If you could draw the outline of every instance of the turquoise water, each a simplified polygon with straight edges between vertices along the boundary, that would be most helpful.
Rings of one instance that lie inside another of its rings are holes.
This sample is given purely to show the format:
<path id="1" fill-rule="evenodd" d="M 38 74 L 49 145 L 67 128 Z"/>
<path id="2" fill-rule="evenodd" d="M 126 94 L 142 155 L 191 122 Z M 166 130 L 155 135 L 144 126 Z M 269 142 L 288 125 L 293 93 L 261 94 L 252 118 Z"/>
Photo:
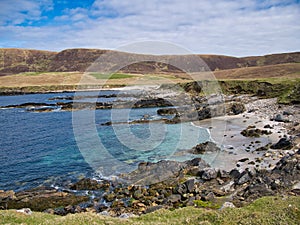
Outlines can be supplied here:
<path id="1" fill-rule="evenodd" d="M 194 157 L 188 154 L 177 154 L 183 150 L 190 149 L 198 143 L 206 140 L 210 137 L 206 130 L 196 127 L 188 123 L 169 125 L 162 123 L 140 124 L 120 124 L 112 126 L 102 126 L 101 124 L 113 119 L 123 121 L 123 116 L 127 115 L 129 120 L 141 119 L 146 114 L 153 120 L 161 118 L 156 114 L 157 108 L 98 110 L 94 111 L 88 110 L 83 110 L 76 112 L 65 112 L 61 111 L 37 113 L 27 111 L 21 108 L 1 109 L 0 110 L 0 119 L 1 125 L 0 138 L 0 189 L 7 190 L 12 189 L 18 191 L 42 185 L 64 185 L 83 176 L 93 177 L 96 171 L 106 176 L 115 175 L 121 172 L 127 172 L 135 169 L 138 163 L 142 161 L 156 162 L 165 159 L 178 160 L 182 161 Z M 0 96 L 0 106 L 33 102 L 55 103 L 48 99 L 59 96 L 70 96 L 74 93 L 56 93 L 54 94 L 42 94 L 11 96 Z M 107 99 L 103 98 L 97 101 L 114 101 L 115 98 Z M 115 93 L 114 91 L 104 91 L 100 94 L 108 94 Z M 99 93 L 86 92 L 81 94 L 91 95 Z"/>

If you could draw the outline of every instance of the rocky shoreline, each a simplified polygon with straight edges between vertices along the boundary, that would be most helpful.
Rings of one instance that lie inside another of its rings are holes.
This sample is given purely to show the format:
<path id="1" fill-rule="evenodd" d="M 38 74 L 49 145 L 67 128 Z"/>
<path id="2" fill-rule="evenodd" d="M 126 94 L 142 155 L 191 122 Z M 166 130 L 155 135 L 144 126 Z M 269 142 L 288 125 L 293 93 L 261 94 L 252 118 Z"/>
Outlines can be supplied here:
<path id="1" fill-rule="evenodd" d="M 122 174 L 116 179 L 109 180 L 84 178 L 68 186 L 59 188 L 47 187 L 39 187 L 35 189 L 16 193 L 12 191 L 0 191 L 0 209 L 16 209 L 27 208 L 52 214 L 63 215 L 88 211 L 110 216 L 117 216 L 122 218 L 149 213 L 162 208 L 171 209 L 188 206 L 192 206 L 216 209 L 224 207 L 241 207 L 262 196 L 279 195 L 300 195 L 300 105 L 280 105 L 276 103 L 276 99 L 260 99 L 252 96 L 244 95 L 242 96 L 221 96 L 222 101 L 218 103 L 219 95 L 214 102 L 213 97 L 209 99 L 209 104 L 205 103 L 203 98 L 197 100 L 193 99 L 194 108 L 167 108 L 173 104 L 163 98 L 145 99 L 138 102 L 135 107 L 165 107 L 156 112 L 161 115 L 175 115 L 172 119 L 165 121 L 170 123 L 193 122 L 197 126 L 208 128 L 211 134 L 212 141 L 200 144 L 191 149 L 185 150 L 189 153 L 195 154 L 195 159 L 183 162 L 167 161 L 160 161 L 156 163 L 142 162 L 135 171 L 128 174 Z M 200 158 L 202 154 L 208 152 L 218 153 L 217 157 L 222 157 L 225 165 L 217 165 L 212 162 L 208 163 Z M 30 102 L 25 105 L 7 107 L 37 107 Z M 109 104 L 105 105 L 96 104 L 96 108 L 112 107 Z M 135 123 L 153 122 L 145 118 Z M 71 110 L 67 103 L 61 104 L 67 110 Z M 179 103 L 185 102 L 185 97 L 179 97 Z M 108 121 L 105 125 L 112 125 L 114 121 Z M 56 108 L 57 104 L 47 106 Z"/>

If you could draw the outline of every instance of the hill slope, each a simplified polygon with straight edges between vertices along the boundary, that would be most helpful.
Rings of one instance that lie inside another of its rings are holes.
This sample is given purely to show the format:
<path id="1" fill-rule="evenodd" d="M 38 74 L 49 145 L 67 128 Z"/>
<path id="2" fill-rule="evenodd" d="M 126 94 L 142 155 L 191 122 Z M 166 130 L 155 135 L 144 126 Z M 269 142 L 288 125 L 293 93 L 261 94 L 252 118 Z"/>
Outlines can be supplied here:
<path id="1" fill-rule="evenodd" d="M 25 72 L 68 72 L 75 71 L 84 72 L 101 56 L 112 57 L 107 60 L 111 62 L 108 66 L 111 68 L 115 67 L 126 73 L 140 73 L 144 74 L 159 73 L 178 73 L 183 72 L 174 65 L 186 65 L 191 64 L 191 68 L 186 68 L 194 72 L 213 70 L 223 70 L 258 66 L 273 65 L 291 63 L 300 63 L 300 52 L 276 54 L 263 56 L 256 56 L 239 58 L 235 57 L 216 55 L 197 55 L 207 64 L 193 69 L 191 61 L 195 60 L 195 55 L 154 56 L 141 55 L 129 53 L 106 50 L 94 49 L 69 49 L 58 52 L 53 52 L 36 50 L 18 49 L 0 49 L 0 75 L 4 75 L 15 74 Z M 133 62 L 138 62 L 119 68 L 117 67 L 128 59 Z"/>

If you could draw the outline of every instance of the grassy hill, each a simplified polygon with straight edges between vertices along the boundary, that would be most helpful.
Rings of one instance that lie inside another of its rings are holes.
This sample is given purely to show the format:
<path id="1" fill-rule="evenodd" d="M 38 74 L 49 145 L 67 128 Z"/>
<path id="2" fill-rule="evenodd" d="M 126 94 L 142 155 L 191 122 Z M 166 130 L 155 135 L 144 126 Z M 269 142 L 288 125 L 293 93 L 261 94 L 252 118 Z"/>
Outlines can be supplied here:
<path id="1" fill-rule="evenodd" d="M 58 52 L 53 52 L 36 50 L 20 49 L 0 49 L 0 75 L 15 74 L 25 72 L 72 72 L 76 71 L 83 72 L 87 70 L 99 57 L 106 57 L 105 60 L 109 62 L 109 68 L 117 67 L 127 60 L 134 62 L 129 65 L 121 66 L 120 71 L 126 73 L 140 73 L 144 74 L 163 73 L 181 73 L 182 71 L 176 67 L 179 65 L 191 65 L 191 68 L 186 67 L 189 71 L 196 72 L 211 70 L 210 71 L 260 66 L 273 65 L 291 63 L 300 63 L 300 52 L 276 54 L 261 56 L 244 57 L 240 58 L 235 57 L 218 55 L 175 55 L 155 56 L 127 53 L 108 50 L 92 49 L 69 49 Z M 199 66 L 193 68 L 195 59 L 197 59 L 197 56 L 201 58 L 207 65 Z"/>

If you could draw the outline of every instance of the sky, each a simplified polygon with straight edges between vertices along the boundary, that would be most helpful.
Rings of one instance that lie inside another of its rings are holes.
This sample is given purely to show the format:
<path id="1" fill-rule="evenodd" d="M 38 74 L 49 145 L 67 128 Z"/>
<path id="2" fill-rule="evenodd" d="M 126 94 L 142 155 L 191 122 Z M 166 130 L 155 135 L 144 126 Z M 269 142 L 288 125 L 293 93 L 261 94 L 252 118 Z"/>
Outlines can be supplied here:
<path id="1" fill-rule="evenodd" d="M 130 44 L 154 41 L 150 49 L 146 49 L 139 53 L 151 53 L 151 48 L 157 49 L 162 46 L 154 43 L 167 43 L 177 46 L 195 54 L 218 54 L 236 56 L 262 55 L 275 53 L 300 51 L 300 0 L 168 0 L 43 0 L 0 0 L 0 48 L 23 48 L 58 51 L 70 48 L 84 48 L 119 49 Z"/>

